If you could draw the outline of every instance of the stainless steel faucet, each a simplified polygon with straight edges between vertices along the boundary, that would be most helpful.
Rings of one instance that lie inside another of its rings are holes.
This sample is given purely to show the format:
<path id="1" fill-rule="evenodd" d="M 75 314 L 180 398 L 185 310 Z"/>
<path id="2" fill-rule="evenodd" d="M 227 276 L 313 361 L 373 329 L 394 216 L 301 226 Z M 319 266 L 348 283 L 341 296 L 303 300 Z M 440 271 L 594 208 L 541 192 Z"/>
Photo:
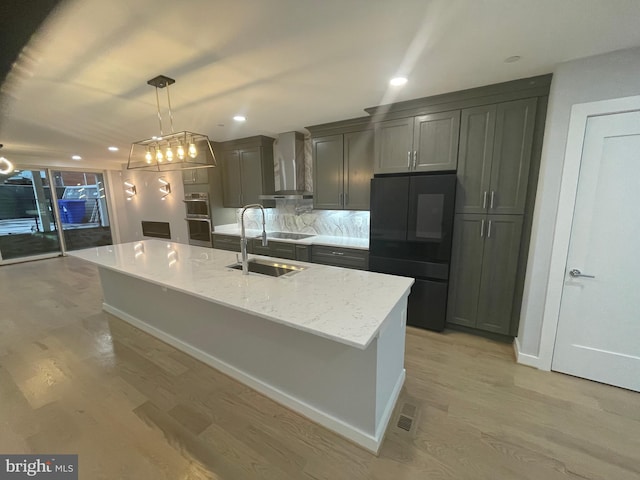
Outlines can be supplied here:
<path id="1" fill-rule="evenodd" d="M 243 275 L 248 275 L 248 263 L 247 244 L 247 240 L 245 232 L 244 218 L 245 210 L 253 208 L 259 208 L 262 213 L 262 224 L 263 228 L 262 235 L 262 246 L 268 246 L 267 237 L 265 223 L 265 212 L 263 206 L 259 204 L 251 204 L 243 207 L 240 218 L 241 222 L 241 245 L 242 267 L 242 271 Z"/>

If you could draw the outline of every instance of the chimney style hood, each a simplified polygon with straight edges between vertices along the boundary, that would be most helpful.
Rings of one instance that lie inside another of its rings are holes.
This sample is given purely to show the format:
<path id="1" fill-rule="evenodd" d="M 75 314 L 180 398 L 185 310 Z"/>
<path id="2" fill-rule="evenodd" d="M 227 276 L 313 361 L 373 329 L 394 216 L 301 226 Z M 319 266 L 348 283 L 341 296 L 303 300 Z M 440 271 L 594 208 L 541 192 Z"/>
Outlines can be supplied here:
<path id="1" fill-rule="evenodd" d="M 305 174 L 304 135 L 299 132 L 292 131 L 280 134 L 274 143 L 274 171 L 276 191 L 274 194 L 260 195 L 260 199 L 270 200 L 277 199 L 309 199 L 313 198 L 313 193 L 304 190 Z"/>

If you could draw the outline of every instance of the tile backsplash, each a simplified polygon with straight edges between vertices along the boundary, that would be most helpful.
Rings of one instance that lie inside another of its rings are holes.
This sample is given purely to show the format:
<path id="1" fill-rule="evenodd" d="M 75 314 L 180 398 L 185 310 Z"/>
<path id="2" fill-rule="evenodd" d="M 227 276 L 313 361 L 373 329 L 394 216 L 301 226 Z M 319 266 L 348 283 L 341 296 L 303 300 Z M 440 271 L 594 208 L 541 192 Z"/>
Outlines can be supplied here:
<path id="1" fill-rule="evenodd" d="M 369 238 L 369 224 L 370 216 L 369 211 L 312 210 L 313 200 L 276 200 L 276 208 L 265 209 L 266 215 L 266 225 L 267 231 L 272 231 L 306 233 L 319 235 L 342 236 L 356 238 Z M 245 212 L 245 227 L 251 229 L 261 229 L 262 222 L 260 210 L 252 209 Z M 240 227 L 240 215 L 241 209 L 238 209 L 236 215 L 238 224 Z"/>

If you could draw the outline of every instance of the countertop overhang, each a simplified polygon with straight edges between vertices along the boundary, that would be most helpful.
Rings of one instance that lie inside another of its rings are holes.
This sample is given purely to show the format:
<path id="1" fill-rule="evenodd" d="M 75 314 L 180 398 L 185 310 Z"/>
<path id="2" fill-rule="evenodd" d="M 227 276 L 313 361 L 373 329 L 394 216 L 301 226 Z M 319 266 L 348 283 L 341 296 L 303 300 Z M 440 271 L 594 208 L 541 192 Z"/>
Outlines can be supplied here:
<path id="1" fill-rule="evenodd" d="M 253 273 L 246 275 L 227 267 L 236 262 L 236 253 L 158 240 L 143 241 L 93 248 L 71 252 L 67 255 L 88 261 L 101 267 L 129 275 L 152 283 L 251 314 L 360 349 L 366 349 L 379 332 L 389 313 L 400 300 L 409 293 L 414 280 L 409 278 L 302 262 L 273 259 L 280 262 L 304 265 L 306 269 L 291 276 L 274 277 Z M 255 258 L 269 258 L 252 254 Z"/>

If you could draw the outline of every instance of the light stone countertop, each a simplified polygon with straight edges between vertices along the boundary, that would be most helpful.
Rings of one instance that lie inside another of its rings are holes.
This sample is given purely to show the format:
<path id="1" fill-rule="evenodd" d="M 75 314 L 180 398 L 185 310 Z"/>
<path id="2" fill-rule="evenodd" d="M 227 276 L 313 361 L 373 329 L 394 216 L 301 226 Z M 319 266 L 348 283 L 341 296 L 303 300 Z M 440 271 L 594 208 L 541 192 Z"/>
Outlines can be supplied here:
<path id="1" fill-rule="evenodd" d="M 291 276 L 274 277 L 253 273 L 242 275 L 241 271 L 227 268 L 236 262 L 236 254 L 232 252 L 159 240 L 141 241 L 69 252 L 68 255 L 89 261 L 99 266 L 188 294 L 364 350 L 378 333 L 390 311 L 403 296 L 408 294 L 414 281 L 410 278 L 295 261 L 290 263 L 308 268 Z M 250 256 L 260 258 L 269 258 L 255 255 Z M 273 259 L 281 263 L 282 259 Z"/>
<path id="2" fill-rule="evenodd" d="M 340 247 L 367 250 L 369 249 L 369 238 L 359 238 L 342 236 L 314 235 L 304 239 L 296 240 L 273 238 L 272 241 L 294 243 L 305 245 L 318 245 Z M 214 234 L 218 234 L 240 236 L 242 230 L 235 224 L 229 224 L 214 227 Z M 247 229 L 246 233 L 249 238 L 261 235 L 262 231 L 254 229 Z M 310 234 L 305 232 L 289 232 L 293 233 Z M 269 229 L 266 234 L 269 235 Z"/>

